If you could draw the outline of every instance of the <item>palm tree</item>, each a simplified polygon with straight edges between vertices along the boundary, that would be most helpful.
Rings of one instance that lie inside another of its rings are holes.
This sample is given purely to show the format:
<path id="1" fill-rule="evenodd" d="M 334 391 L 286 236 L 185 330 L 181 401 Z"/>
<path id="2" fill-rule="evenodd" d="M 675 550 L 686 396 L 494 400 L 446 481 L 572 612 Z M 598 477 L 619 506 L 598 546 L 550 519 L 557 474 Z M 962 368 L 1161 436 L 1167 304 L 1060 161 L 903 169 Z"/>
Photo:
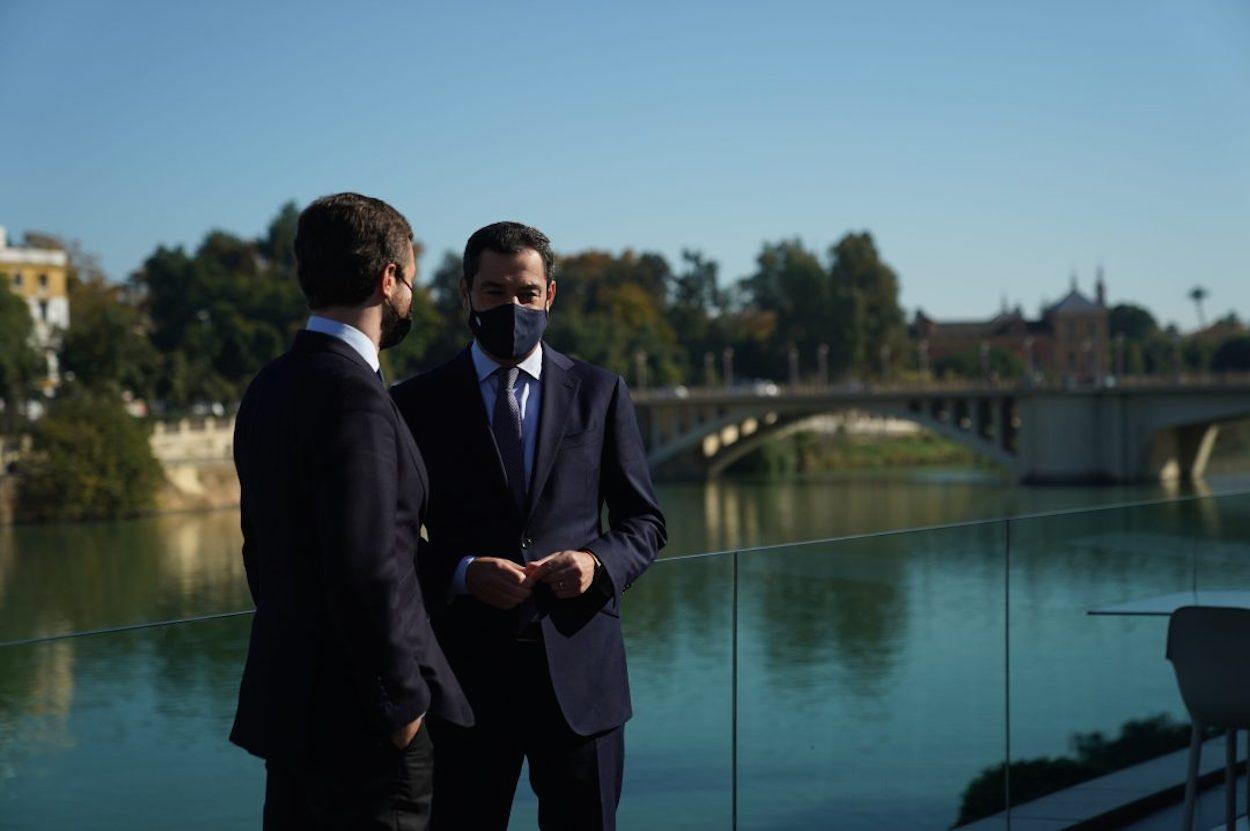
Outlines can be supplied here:
<path id="1" fill-rule="evenodd" d="M 1200 330 L 1206 328 L 1205 317 L 1202 304 L 1209 294 L 1208 290 L 1201 286 L 1194 286 L 1188 293 L 1188 297 L 1194 302 L 1196 306 Z"/>

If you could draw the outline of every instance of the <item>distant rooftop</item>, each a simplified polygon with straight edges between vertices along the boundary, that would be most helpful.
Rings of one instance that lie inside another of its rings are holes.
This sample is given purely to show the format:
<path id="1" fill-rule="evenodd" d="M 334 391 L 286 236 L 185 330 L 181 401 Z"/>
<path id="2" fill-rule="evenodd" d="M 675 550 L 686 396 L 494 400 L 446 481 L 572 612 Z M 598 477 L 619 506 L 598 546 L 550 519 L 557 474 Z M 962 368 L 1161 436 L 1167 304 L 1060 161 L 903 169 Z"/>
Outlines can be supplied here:
<path id="1" fill-rule="evenodd" d="M 1094 312 L 1100 311 L 1102 307 L 1082 294 L 1078 289 L 1073 288 L 1065 297 L 1047 309 L 1046 315 L 1055 314 Z"/>
<path id="2" fill-rule="evenodd" d="M 68 266 L 68 256 L 65 251 L 57 249 L 20 246 L 10 246 L 7 235 L 7 229 L 0 225 L 0 263 L 9 263 L 31 265 Z"/>

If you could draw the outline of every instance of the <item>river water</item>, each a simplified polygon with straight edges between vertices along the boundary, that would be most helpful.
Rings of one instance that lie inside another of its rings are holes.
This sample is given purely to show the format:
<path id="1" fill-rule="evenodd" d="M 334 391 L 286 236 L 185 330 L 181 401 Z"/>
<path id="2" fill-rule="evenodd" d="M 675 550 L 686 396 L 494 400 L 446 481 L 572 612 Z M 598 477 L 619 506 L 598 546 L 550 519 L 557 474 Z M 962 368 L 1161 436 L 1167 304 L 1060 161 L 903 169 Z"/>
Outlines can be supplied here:
<path id="1" fill-rule="evenodd" d="M 740 828 L 947 828 L 956 820 L 963 789 L 980 770 L 1002 760 L 1010 737 L 1013 758 L 1065 753 L 1074 731 L 1114 731 L 1124 720 L 1164 712 L 1184 717 L 1162 652 L 1163 622 L 1087 617 L 1091 605 L 1204 585 L 1250 585 L 1242 542 L 1250 539 L 1250 503 L 1243 497 L 1214 498 L 998 524 L 986 524 L 776 548 L 732 556 L 683 556 L 974 520 L 1186 496 L 1157 487 L 1023 489 L 981 470 L 929 470 L 771 481 L 661 486 L 672 539 L 662 561 L 627 595 L 624 609 L 636 713 L 627 731 L 629 769 L 620 819 L 624 828 L 726 828 L 736 807 Z M 226 742 L 249 620 L 238 618 L 0 647 L 0 828 L 258 828 L 262 765 Z M 246 609 L 250 605 L 240 558 L 237 513 L 220 511 L 160 516 L 131 522 L 0 529 L 0 642 Z M 534 828 L 533 797 L 520 786 L 513 827 Z M 1226 474 L 1205 486 L 1216 493 L 1250 488 L 1250 477 Z"/>

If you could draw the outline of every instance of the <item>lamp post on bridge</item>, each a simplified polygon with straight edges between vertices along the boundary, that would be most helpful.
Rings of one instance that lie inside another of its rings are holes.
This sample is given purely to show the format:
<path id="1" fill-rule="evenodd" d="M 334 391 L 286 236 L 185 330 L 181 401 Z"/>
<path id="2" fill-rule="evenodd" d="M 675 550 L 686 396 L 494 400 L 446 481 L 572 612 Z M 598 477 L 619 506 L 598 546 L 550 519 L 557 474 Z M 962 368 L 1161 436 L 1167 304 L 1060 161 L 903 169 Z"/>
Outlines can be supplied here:
<path id="1" fill-rule="evenodd" d="M 733 387 L 733 360 L 734 352 L 733 347 L 727 345 L 722 352 L 722 370 L 724 387 Z"/>
<path id="2" fill-rule="evenodd" d="M 1180 346 L 1181 342 L 1181 338 L 1179 332 L 1174 331 L 1172 334 L 1172 360 L 1175 378 L 1176 383 L 1180 383 L 1182 378 L 1181 350 Z"/>
<path id="3" fill-rule="evenodd" d="M 704 378 L 705 386 L 709 388 L 713 387 L 715 383 L 715 359 L 711 350 L 705 351 L 703 364 Z"/>
<path id="4" fill-rule="evenodd" d="M 889 344 L 884 344 L 880 347 L 881 377 L 883 381 L 887 380 L 889 376 L 889 369 L 891 350 Z"/>
<path id="5" fill-rule="evenodd" d="M 929 374 L 929 341 L 926 339 L 922 339 L 918 342 L 917 349 L 917 357 L 919 373 L 923 378 L 927 378 Z"/>
<path id="6" fill-rule="evenodd" d="M 818 345 L 817 354 L 817 362 L 819 383 L 823 386 L 829 386 L 828 361 L 829 348 L 827 344 L 822 343 Z"/>
<path id="7" fill-rule="evenodd" d="M 979 345 L 979 356 L 981 373 L 982 379 L 988 382 L 990 379 L 990 360 L 989 362 L 990 348 L 988 342 L 982 340 Z"/>
<path id="8" fill-rule="evenodd" d="M 1118 332 L 1115 337 L 1115 373 L 1117 381 L 1123 378 L 1126 372 L 1126 336 L 1124 332 Z"/>
<path id="9" fill-rule="evenodd" d="M 799 350 L 793 345 L 789 347 L 788 354 L 789 383 L 792 388 L 798 386 L 799 382 Z"/>
<path id="10" fill-rule="evenodd" d="M 648 387 L 647 368 L 647 355 L 645 351 L 641 350 L 637 350 L 634 355 L 635 361 L 635 370 L 636 382 L 639 389 L 644 389 Z"/>
<path id="11" fill-rule="evenodd" d="M 1026 377 L 1031 384 L 1035 374 L 1034 351 L 1034 340 L 1032 336 L 1026 336 L 1024 340 L 1024 344 L 1026 371 Z"/>

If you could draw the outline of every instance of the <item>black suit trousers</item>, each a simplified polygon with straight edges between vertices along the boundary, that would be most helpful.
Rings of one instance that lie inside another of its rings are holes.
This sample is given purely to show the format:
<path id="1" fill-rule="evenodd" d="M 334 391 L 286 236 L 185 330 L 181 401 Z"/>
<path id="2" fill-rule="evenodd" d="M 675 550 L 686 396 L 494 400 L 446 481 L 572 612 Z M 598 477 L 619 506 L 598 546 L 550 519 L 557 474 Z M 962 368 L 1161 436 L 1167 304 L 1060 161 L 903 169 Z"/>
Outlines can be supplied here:
<path id="1" fill-rule="evenodd" d="M 429 828 L 432 788 L 433 745 L 428 727 L 424 723 L 408 748 L 401 750 L 384 740 L 365 748 L 325 750 L 306 762 L 268 761 L 263 826 L 266 831 L 423 831 Z"/>
<path id="2" fill-rule="evenodd" d="M 498 684 L 494 686 L 489 701 L 475 706 L 476 726 L 464 728 L 437 719 L 430 722 L 435 742 L 434 797 L 431 831 L 506 831 L 523 760 L 528 760 L 531 786 L 539 800 L 539 827 L 544 831 L 612 831 L 621 794 L 624 757 L 623 725 L 591 736 L 578 735 L 570 729 L 555 698 L 542 642 L 520 642 L 504 647 L 498 657 Z"/>

